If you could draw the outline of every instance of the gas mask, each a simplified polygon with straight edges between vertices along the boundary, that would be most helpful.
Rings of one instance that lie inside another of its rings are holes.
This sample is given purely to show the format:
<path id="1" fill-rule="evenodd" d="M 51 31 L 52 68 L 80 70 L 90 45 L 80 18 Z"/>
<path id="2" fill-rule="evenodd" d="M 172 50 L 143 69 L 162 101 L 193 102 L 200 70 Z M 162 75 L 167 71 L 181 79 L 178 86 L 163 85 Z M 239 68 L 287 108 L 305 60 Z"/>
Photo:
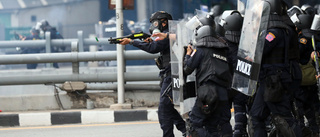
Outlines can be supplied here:
<path id="1" fill-rule="evenodd" d="M 167 20 L 163 19 L 159 20 L 153 20 L 151 23 L 151 25 L 149 29 L 150 34 L 152 34 L 155 32 L 153 31 L 158 32 L 162 32 L 167 29 L 168 29 L 168 25 Z M 162 22 L 163 23 L 167 24 L 164 26 L 162 26 Z"/>

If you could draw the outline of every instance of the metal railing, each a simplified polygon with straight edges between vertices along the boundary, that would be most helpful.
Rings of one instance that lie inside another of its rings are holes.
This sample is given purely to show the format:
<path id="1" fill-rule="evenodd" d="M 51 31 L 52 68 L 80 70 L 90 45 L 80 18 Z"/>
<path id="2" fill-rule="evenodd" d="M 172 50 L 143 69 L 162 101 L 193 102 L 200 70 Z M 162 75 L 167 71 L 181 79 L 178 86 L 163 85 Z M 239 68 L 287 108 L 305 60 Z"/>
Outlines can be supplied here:
<path id="1" fill-rule="evenodd" d="M 0 41 L 0 48 L 12 48 L 19 47 L 23 48 L 34 47 L 45 47 L 47 53 L 31 54 L 20 54 L 0 55 L 0 65 L 11 64 L 22 64 L 37 63 L 70 62 L 72 63 L 72 72 L 69 74 L 39 74 L 35 75 L 32 73 L 24 75 L 0 76 L 0 85 L 13 85 L 36 84 L 59 83 L 63 83 L 67 81 L 100 82 L 117 82 L 117 72 L 110 72 L 91 74 L 93 73 L 84 74 L 79 72 L 80 67 L 79 62 L 96 61 L 104 61 L 117 60 L 117 51 L 106 51 L 88 52 L 84 52 L 84 46 L 93 45 L 109 45 L 108 38 L 101 38 L 98 43 L 95 39 L 83 38 L 83 34 L 82 31 L 78 31 L 78 39 L 57 39 L 51 40 L 49 32 L 45 33 L 46 39 L 42 40 L 22 41 Z M 152 71 L 150 72 L 123 72 L 124 77 L 124 81 L 155 81 L 159 80 L 158 71 Z M 129 50 L 124 52 L 124 60 L 136 60 L 153 59 L 159 55 L 157 54 L 150 54 L 140 50 Z M 71 52 L 51 53 L 51 46 L 71 46 Z M 60 69 L 53 69 L 54 71 L 58 71 Z M 10 70 L 6 72 L 11 73 Z M 124 66 L 117 66 L 120 67 L 126 67 Z M 48 64 L 47 67 L 51 67 Z"/>

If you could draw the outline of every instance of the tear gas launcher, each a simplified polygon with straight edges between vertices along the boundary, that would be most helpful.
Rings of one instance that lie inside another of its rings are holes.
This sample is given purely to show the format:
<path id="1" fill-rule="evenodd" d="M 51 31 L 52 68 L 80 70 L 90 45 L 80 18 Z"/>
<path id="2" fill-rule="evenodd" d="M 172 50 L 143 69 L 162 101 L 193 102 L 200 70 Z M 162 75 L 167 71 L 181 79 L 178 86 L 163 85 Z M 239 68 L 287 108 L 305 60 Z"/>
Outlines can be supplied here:
<path id="1" fill-rule="evenodd" d="M 143 32 L 138 32 L 140 33 L 135 33 L 125 36 L 114 38 L 110 37 L 110 39 L 108 40 L 110 43 L 111 44 L 117 44 L 122 42 L 120 40 L 124 38 L 134 39 L 138 39 L 142 40 L 147 38 L 151 36 L 152 35 L 147 34 Z"/>

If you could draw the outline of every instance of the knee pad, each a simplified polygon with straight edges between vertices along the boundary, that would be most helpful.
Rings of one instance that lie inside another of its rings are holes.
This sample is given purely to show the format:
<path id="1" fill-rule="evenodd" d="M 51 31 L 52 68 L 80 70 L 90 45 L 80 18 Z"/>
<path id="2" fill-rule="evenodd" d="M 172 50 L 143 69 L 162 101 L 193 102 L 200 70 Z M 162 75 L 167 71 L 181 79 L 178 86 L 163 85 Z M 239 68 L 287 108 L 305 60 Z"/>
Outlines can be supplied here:
<path id="1" fill-rule="evenodd" d="M 285 119 L 283 117 L 279 116 L 273 116 L 272 119 L 272 121 L 276 128 L 283 136 L 288 137 L 295 137 L 295 134 L 293 130 L 289 125 Z"/>

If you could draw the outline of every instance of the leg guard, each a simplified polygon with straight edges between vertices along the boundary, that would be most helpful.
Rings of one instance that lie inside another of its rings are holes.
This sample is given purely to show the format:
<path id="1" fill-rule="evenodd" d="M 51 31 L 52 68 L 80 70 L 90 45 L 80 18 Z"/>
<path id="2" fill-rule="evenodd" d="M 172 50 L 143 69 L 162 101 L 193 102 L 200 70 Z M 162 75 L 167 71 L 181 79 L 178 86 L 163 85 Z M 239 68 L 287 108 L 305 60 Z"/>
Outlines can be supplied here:
<path id="1" fill-rule="evenodd" d="M 289 125 L 285 119 L 280 116 L 273 116 L 272 118 L 272 122 L 274 123 L 276 128 L 283 136 L 288 137 L 295 137 L 295 134 L 293 130 Z"/>
<path id="2" fill-rule="evenodd" d="M 250 137 L 253 137 L 254 133 L 253 124 L 252 123 L 252 119 L 250 115 L 249 114 L 248 121 L 248 133 Z"/>

